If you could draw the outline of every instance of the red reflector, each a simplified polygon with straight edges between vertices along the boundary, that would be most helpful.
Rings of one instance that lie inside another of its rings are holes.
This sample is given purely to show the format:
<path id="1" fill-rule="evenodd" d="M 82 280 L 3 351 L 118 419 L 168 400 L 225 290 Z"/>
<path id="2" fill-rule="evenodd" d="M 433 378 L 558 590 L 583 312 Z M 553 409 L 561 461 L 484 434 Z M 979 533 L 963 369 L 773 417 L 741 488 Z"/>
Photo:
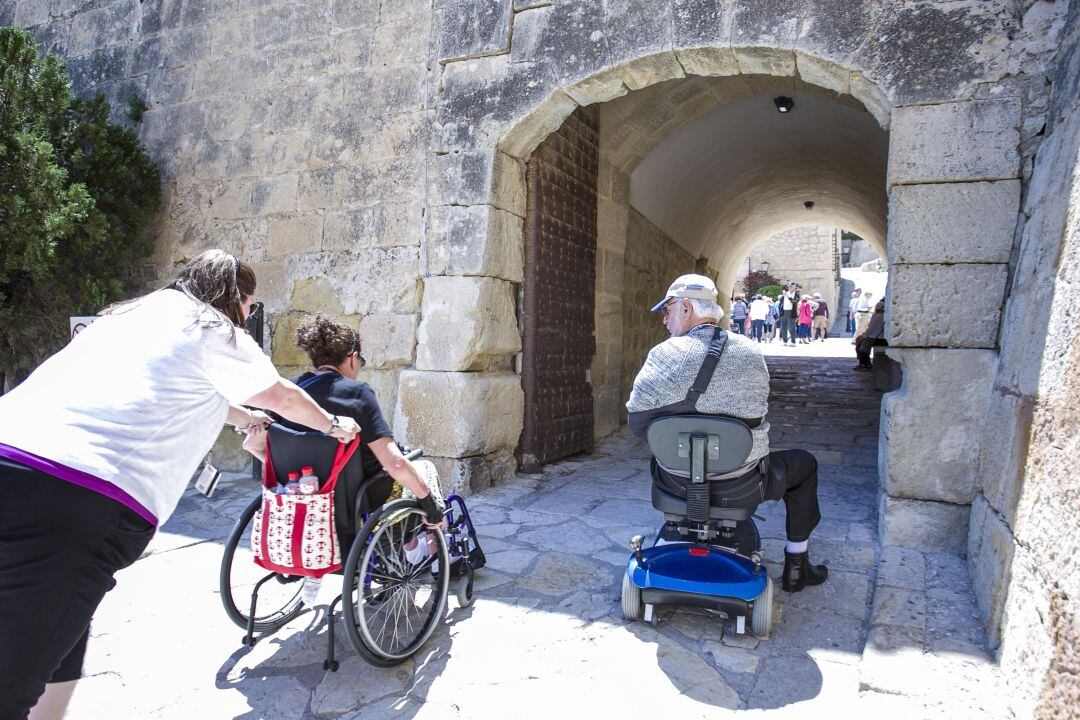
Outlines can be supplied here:
<path id="1" fill-rule="evenodd" d="M 700 547 L 690 547 L 689 550 L 690 555 L 697 557 L 703 557 L 708 555 L 710 551 L 706 548 Z"/>

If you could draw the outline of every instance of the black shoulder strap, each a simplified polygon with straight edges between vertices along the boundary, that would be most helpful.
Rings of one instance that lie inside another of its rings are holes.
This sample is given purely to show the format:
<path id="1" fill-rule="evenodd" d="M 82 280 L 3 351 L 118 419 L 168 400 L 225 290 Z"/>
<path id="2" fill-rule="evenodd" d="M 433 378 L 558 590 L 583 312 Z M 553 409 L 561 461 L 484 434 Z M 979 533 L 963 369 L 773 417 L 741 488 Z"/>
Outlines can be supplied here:
<path id="1" fill-rule="evenodd" d="M 716 327 L 704 360 L 698 373 L 686 396 L 686 401 L 692 408 L 696 406 L 696 402 L 709 386 L 720 358 L 725 348 L 728 337 L 727 332 Z"/>

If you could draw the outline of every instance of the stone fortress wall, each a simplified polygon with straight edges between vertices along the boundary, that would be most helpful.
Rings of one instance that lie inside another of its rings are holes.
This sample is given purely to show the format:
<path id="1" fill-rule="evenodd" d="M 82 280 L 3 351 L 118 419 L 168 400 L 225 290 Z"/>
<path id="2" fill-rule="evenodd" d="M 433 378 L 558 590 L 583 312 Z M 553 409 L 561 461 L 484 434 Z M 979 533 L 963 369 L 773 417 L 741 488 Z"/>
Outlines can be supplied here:
<path id="1" fill-rule="evenodd" d="M 811 294 L 818 292 L 828 304 L 831 317 L 836 317 L 839 281 L 834 264 L 834 253 L 839 252 L 839 230 L 833 227 L 821 226 L 808 226 L 791 229 L 778 234 L 757 246 L 748 255 L 751 269 L 758 272 L 762 261 L 769 261 L 769 273 L 782 282 L 793 281 L 802 286 L 803 292 Z M 733 292 L 741 293 L 747 265 L 745 258 L 736 277 Z"/>
<path id="2" fill-rule="evenodd" d="M 659 0 L 606 4 L 585 0 L 319 0 L 297 4 L 280 0 L 0 0 L 0 22 L 30 27 L 43 46 L 67 59 L 79 92 L 103 91 L 121 109 L 134 94 L 150 104 L 139 130 L 164 171 L 166 206 L 156 229 L 159 276 L 206 247 L 221 246 L 253 262 L 270 315 L 272 357 L 282 366 L 296 365 L 289 329 L 315 309 L 348 319 L 370 336 L 366 379 L 376 387 L 402 439 L 424 445 L 454 488 L 479 488 L 511 472 L 524 401 L 512 361 L 521 348 L 515 312 L 525 210 L 524 163 L 531 151 L 578 106 L 625 99 L 624 121 L 612 126 L 612 166 L 628 177 L 661 141 L 703 111 L 757 96 L 795 94 L 803 107 L 826 101 L 869 112 L 888 134 L 887 215 L 874 194 L 820 194 L 818 207 L 836 200 L 835 225 L 850 227 L 889 255 L 888 335 L 904 371 L 904 385 L 883 401 L 880 450 L 882 542 L 969 553 L 990 629 L 1000 629 L 1001 660 L 1013 666 L 1015 708 L 1055 716 L 1074 670 L 1077 614 L 1074 463 L 1074 364 L 1076 167 L 1077 1 L 798 0 Z M 731 236 L 704 255 L 727 287 L 759 237 Z M 619 225 L 620 178 L 601 167 L 600 229 Z M 731 225 L 748 231 L 753 207 L 772 208 L 765 185 L 729 205 Z M 613 408 L 617 355 L 614 341 L 604 346 L 605 405 Z M 601 284 L 598 317 L 615 319 L 623 287 Z M 617 232 L 609 236 L 613 275 L 619 250 Z M 739 181 L 753 191 L 756 170 L 751 166 Z"/>

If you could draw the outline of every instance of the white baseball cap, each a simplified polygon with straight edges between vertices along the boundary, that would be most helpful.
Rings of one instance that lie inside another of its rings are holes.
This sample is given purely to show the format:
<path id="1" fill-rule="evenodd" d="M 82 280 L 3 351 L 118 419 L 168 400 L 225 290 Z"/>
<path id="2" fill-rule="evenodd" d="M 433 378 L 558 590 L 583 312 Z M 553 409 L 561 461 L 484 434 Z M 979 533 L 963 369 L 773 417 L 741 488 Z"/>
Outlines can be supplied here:
<path id="1" fill-rule="evenodd" d="M 714 283 L 711 279 L 705 276 L 696 274 L 688 274 L 679 277 L 670 285 L 664 298 L 654 305 L 649 311 L 654 312 L 659 312 L 669 300 L 676 298 L 700 299 L 715 302 L 718 296 L 718 292 Z"/>

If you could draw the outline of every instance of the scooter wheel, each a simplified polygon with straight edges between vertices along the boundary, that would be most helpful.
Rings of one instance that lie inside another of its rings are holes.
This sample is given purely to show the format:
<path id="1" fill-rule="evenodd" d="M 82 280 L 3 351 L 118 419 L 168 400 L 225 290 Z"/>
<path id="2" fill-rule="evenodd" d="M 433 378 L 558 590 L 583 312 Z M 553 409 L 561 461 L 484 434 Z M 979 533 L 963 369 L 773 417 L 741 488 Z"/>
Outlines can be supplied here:
<path id="1" fill-rule="evenodd" d="M 641 590 L 630 580 L 629 575 L 624 574 L 622 584 L 621 600 L 622 604 L 622 610 L 624 618 L 631 621 L 641 619 L 644 609 L 643 603 L 641 597 Z"/>

